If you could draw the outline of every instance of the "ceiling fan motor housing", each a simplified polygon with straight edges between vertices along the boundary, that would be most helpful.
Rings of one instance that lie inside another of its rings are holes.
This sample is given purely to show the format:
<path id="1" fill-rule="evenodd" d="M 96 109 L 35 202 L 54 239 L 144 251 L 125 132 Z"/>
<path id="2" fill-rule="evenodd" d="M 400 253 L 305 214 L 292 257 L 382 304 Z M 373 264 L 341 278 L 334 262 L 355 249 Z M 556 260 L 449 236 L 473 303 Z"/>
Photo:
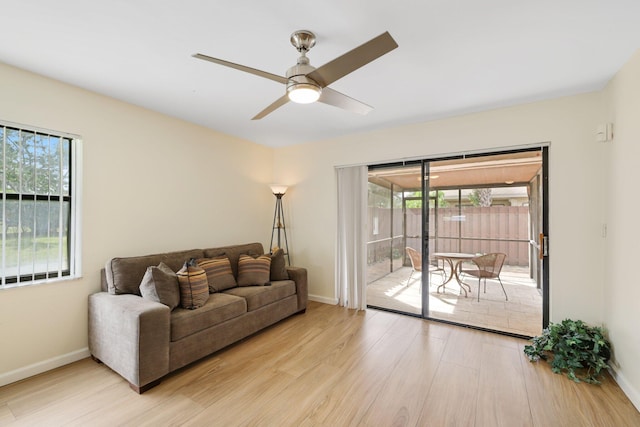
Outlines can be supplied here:
<path id="1" fill-rule="evenodd" d="M 288 94 L 295 90 L 306 89 L 316 92 L 319 96 L 322 90 L 321 86 L 317 82 L 305 76 L 315 70 L 315 67 L 311 66 L 307 57 L 303 55 L 298 59 L 298 63 L 287 70 L 286 75 L 288 79 L 286 90 Z"/>

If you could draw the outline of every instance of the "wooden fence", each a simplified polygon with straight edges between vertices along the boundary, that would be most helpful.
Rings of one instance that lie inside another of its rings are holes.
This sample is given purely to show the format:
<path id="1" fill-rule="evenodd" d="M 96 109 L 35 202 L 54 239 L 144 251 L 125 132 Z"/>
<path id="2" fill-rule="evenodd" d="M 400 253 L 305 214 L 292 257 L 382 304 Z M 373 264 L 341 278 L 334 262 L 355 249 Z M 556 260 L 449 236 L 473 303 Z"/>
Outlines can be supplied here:
<path id="1" fill-rule="evenodd" d="M 477 253 L 503 252 L 507 254 L 506 264 L 513 266 L 529 266 L 529 208 L 525 206 L 492 206 L 490 207 L 464 207 L 461 212 L 456 208 L 437 208 L 437 215 L 432 207 L 430 211 L 430 244 L 431 252 L 454 252 Z M 382 261 L 392 253 L 394 258 L 403 255 L 404 245 L 420 250 L 421 220 L 421 209 L 411 208 L 406 209 L 406 229 L 403 229 L 403 215 L 401 209 L 393 209 L 393 230 L 391 230 L 391 222 L 392 214 L 390 209 L 371 207 L 369 211 L 368 260 L 370 264 Z"/>

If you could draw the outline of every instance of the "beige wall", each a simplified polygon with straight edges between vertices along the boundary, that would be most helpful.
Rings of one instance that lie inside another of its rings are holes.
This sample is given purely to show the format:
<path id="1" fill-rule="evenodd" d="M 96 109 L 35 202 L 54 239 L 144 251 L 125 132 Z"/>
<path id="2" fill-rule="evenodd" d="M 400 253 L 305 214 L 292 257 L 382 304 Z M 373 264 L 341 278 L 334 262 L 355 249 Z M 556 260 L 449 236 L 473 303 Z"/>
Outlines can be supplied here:
<path id="1" fill-rule="evenodd" d="M 606 279 L 602 283 L 605 293 L 605 323 L 614 346 L 615 359 L 613 365 L 618 375 L 618 382 L 638 407 L 640 402 L 640 335 L 638 331 L 640 324 L 640 290 L 635 267 L 638 262 L 640 239 L 638 212 L 638 191 L 640 180 L 640 170 L 638 162 L 640 158 L 640 51 L 637 51 L 630 61 L 621 69 L 605 90 L 607 112 L 607 121 L 614 124 L 614 140 L 607 144 L 607 161 L 602 163 L 606 164 L 607 176 L 607 198 L 606 198 L 608 234 L 606 241 Z"/>
<path id="2" fill-rule="evenodd" d="M 638 337 L 640 289 L 628 267 L 635 265 L 639 237 L 635 201 L 640 172 L 637 162 L 640 155 L 640 53 L 639 51 L 604 91 L 523 105 L 475 114 L 406 126 L 309 144 L 277 149 L 274 170 L 278 180 L 295 186 L 287 199 L 297 263 L 309 267 L 310 293 L 314 299 L 329 302 L 336 300 L 333 272 L 336 222 L 336 194 L 334 168 L 342 165 L 365 164 L 478 150 L 489 150 L 546 142 L 550 143 L 549 199 L 550 215 L 550 285 L 551 321 L 558 322 L 565 318 L 582 319 L 592 324 L 603 325 L 608 329 L 616 357 L 614 364 L 620 385 L 636 406 L 640 408 L 640 341 Z M 615 136 L 613 143 L 597 143 L 595 138 L 596 126 L 607 121 L 614 122 Z M 607 237 L 602 236 L 606 225 Z"/>
<path id="3" fill-rule="evenodd" d="M 190 248 L 259 241 L 268 246 L 274 199 L 267 186 L 272 180 L 272 149 L 242 140 L 0 64 L 0 118 L 7 121 L 78 134 L 83 138 L 83 174 L 82 279 L 0 290 L 0 384 L 87 353 L 87 296 L 99 289 L 99 271 L 109 257 L 133 255 Z"/>
<path id="4" fill-rule="evenodd" d="M 80 134 L 84 138 L 83 261 L 84 278 L 72 281 L 0 291 L 0 380 L 29 371 L 32 366 L 86 351 L 86 296 L 98 289 L 98 271 L 108 257 L 257 240 L 268 243 L 273 197 L 265 190 L 267 182 L 276 181 L 291 185 L 284 203 L 293 264 L 308 267 L 311 297 L 326 302 L 335 302 L 334 268 L 336 193 L 334 167 L 355 164 L 365 164 L 470 151 L 498 149 L 550 142 L 550 253 L 551 321 L 559 321 L 566 317 L 580 318 L 594 324 L 606 324 L 614 344 L 623 388 L 638 406 L 640 347 L 637 336 L 639 288 L 625 271 L 635 262 L 637 234 L 632 206 L 638 167 L 634 164 L 639 149 L 640 55 L 636 55 L 603 92 L 563 98 L 273 150 L 8 67 L 0 64 L 0 119 Z M 615 123 L 616 137 L 612 144 L 595 143 L 595 127 L 607 119 Z M 608 224 L 608 238 L 601 236 L 604 223 Z M 610 194 L 607 203 L 603 203 L 602 194 Z"/>
<path id="5" fill-rule="evenodd" d="M 336 195 L 334 167 L 339 165 L 364 164 L 423 156 L 432 156 L 476 150 L 488 150 L 546 142 L 550 142 L 550 253 L 551 319 L 557 321 L 565 317 L 573 317 L 600 324 L 603 319 L 603 244 L 601 229 L 603 220 L 602 195 L 604 190 L 602 157 L 605 147 L 595 142 L 595 127 L 601 116 L 601 94 L 593 93 L 396 128 L 321 142 L 277 149 L 275 168 L 278 180 L 295 186 L 287 201 L 291 213 L 292 245 L 295 249 L 296 262 L 309 268 L 311 294 L 319 300 L 334 301 L 336 297 L 333 274 L 335 237 Z"/>

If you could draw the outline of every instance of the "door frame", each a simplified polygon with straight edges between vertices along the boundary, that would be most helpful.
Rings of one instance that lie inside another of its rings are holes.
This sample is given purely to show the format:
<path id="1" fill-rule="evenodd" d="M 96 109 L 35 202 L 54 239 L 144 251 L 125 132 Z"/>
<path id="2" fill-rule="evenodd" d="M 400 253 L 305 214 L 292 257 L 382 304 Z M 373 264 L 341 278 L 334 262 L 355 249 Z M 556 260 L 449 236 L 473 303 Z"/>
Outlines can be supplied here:
<path id="1" fill-rule="evenodd" d="M 541 182 L 542 222 L 542 233 L 544 240 L 540 242 L 541 275 L 542 303 L 542 328 L 548 327 L 550 302 L 549 297 L 549 229 L 549 182 L 548 178 L 549 168 L 549 144 L 542 144 L 532 147 L 478 152 L 471 154 L 451 155 L 444 157 L 425 158 L 421 160 L 422 182 L 422 271 L 429 271 L 429 258 L 430 250 L 429 243 L 430 239 L 429 232 L 429 193 L 430 189 L 428 177 L 431 163 L 444 160 L 481 157 L 493 155 L 507 154 L 540 150 L 542 155 L 542 178 Z M 431 317 L 429 313 L 429 286 L 430 274 L 423 274 L 421 279 L 422 293 L 422 317 L 429 320 L 459 325 L 475 329 L 485 330 L 505 335 L 522 337 L 521 335 L 499 330 L 485 328 L 464 323 Z"/>
<path id="2" fill-rule="evenodd" d="M 368 164 L 369 168 L 420 165 L 423 179 L 421 183 L 422 197 L 422 209 L 421 234 L 423 255 L 422 260 L 422 271 L 429 271 L 429 256 L 430 250 L 429 243 L 430 237 L 428 233 L 429 227 L 429 192 L 428 177 L 430 164 L 438 161 L 453 160 L 523 152 L 540 151 L 542 156 L 541 199 L 542 204 L 541 211 L 542 224 L 541 228 L 544 241 L 540 244 L 543 249 L 540 254 L 542 269 L 540 277 L 542 294 L 542 329 L 549 326 L 550 292 L 549 262 L 549 154 L 550 142 L 537 144 L 499 149 L 490 149 L 468 153 L 451 154 L 432 157 L 422 157 L 400 161 L 393 161 Z M 463 326 L 474 329 L 483 330 L 500 334 L 528 339 L 530 337 L 505 331 L 496 330 L 433 317 L 429 317 L 429 274 L 422 274 L 421 281 L 422 290 L 421 295 L 421 314 L 406 312 L 383 307 L 371 306 L 373 308 L 389 311 L 439 322 Z"/>

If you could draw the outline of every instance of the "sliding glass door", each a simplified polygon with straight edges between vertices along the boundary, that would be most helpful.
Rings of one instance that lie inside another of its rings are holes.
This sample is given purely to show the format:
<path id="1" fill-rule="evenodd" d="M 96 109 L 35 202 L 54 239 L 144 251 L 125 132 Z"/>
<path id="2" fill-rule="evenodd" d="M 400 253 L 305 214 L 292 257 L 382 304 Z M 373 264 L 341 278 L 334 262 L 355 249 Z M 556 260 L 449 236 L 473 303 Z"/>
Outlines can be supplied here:
<path id="1" fill-rule="evenodd" d="M 370 169 L 369 174 L 368 203 L 367 279 L 367 305 L 413 315 L 422 316 L 422 304 L 421 300 L 422 284 L 421 264 L 422 218 L 422 203 L 420 173 L 421 161 L 407 164 L 396 164 Z"/>
<path id="2" fill-rule="evenodd" d="M 425 160 L 369 168 L 369 220 L 367 301 L 369 306 L 523 336 L 536 336 L 547 322 L 548 302 L 547 256 L 540 257 L 540 236 L 546 232 L 546 148 Z"/>

